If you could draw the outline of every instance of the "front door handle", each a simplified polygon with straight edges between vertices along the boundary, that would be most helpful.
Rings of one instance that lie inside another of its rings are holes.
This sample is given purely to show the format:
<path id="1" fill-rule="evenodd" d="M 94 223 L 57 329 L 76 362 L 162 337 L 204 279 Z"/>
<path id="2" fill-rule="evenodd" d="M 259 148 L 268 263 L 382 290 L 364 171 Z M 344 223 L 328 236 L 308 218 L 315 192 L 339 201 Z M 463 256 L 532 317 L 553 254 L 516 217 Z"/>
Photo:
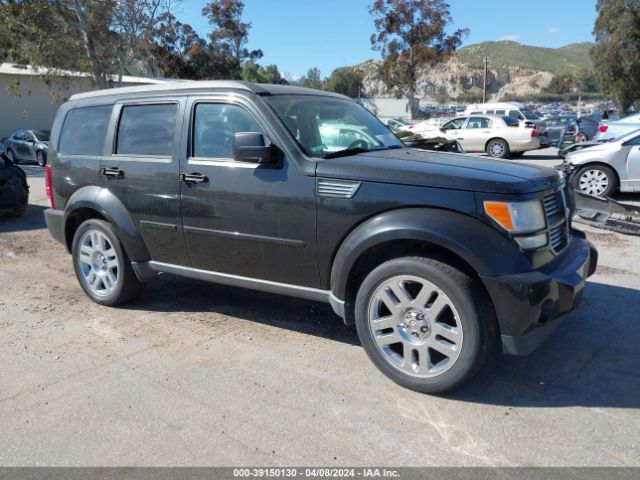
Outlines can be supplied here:
<path id="1" fill-rule="evenodd" d="M 199 183 L 205 183 L 209 181 L 208 177 L 204 175 L 198 173 L 186 174 L 183 173 L 179 175 L 179 177 L 180 181 L 184 182 Z"/>
<path id="2" fill-rule="evenodd" d="M 123 178 L 124 176 L 124 171 L 118 168 L 102 168 L 100 172 L 103 175 L 109 177 L 119 178 Z"/>

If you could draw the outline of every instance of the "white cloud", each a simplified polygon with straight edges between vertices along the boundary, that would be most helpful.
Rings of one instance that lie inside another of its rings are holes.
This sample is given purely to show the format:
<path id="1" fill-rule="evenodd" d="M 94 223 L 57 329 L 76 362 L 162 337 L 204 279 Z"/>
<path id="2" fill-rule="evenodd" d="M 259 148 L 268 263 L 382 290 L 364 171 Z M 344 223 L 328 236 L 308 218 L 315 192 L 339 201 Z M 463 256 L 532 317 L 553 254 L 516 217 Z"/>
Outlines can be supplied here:
<path id="1" fill-rule="evenodd" d="M 497 39 L 497 41 L 512 41 L 516 42 L 520 40 L 520 36 L 515 34 L 507 34 Z"/>
<path id="2" fill-rule="evenodd" d="M 556 33 L 557 33 L 561 30 L 557 27 L 552 26 L 547 29 L 547 32 L 551 34 Z"/>

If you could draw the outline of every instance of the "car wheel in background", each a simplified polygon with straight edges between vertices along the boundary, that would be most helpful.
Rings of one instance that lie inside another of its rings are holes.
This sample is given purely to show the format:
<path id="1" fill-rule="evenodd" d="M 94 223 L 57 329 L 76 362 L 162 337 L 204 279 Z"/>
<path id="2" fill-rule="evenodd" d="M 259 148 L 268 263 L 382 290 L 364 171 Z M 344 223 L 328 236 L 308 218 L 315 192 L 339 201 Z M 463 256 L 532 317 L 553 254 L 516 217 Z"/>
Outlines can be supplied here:
<path id="1" fill-rule="evenodd" d="M 486 151 L 487 155 L 493 158 L 508 158 L 510 154 L 509 145 L 505 140 L 501 139 L 493 139 L 487 144 Z"/>
<path id="2" fill-rule="evenodd" d="M 355 322 L 360 340 L 367 354 L 379 370 L 399 385 L 424 393 L 437 393 L 449 390 L 463 383 L 479 370 L 493 350 L 497 336 L 497 323 L 495 314 L 484 293 L 473 279 L 448 264 L 427 257 L 403 257 L 385 262 L 367 275 L 358 291 L 355 304 Z"/>
<path id="3" fill-rule="evenodd" d="M 107 306 L 116 306 L 139 296 L 145 285 L 138 280 L 132 268 L 131 263 L 109 223 L 99 219 L 92 219 L 84 222 L 78 228 L 73 238 L 72 253 L 74 268 L 80 284 L 85 292 L 94 302 Z"/>
<path id="4" fill-rule="evenodd" d="M 579 169 L 572 177 L 572 184 L 574 189 L 582 193 L 594 196 L 609 196 L 617 190 L 618 186 L 618 179 L 613 169 L 607 166 L 601 165 L 588 165 Z"/>
<path id="5" fill-rule="evenodd" d="M 46 158 L 43 151 L 42 150 L 38 150 L 36 154 L 37 164 L 42 167 L 44 167 L 46 164 Z"/>
<path id="6" fill-rule="evenodd" d="M 19 162 L 19 161 L 16 157 L 12 149 L 8 149 L 6 153 L 6 155 L 12 163 L 16 164 L 16 166 Z"/>

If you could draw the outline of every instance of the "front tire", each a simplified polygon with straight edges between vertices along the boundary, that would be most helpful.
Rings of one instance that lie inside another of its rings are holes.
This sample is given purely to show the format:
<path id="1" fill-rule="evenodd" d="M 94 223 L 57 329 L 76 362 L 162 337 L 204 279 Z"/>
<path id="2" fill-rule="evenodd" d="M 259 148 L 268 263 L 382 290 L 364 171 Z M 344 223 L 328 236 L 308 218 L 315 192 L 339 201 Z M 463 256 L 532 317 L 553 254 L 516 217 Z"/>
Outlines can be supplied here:
<path id="1" fill-rule="evenodd" d="M 572 185 L 575 190 L 588 195 L 607 197 L 613 194 L 618 189 L 618 179 L 613 169 L 607 166 L 601 165 L 588 165 L 578 170 L 572 177 Z"/>
<path id="2" fill-rule="evenodd" d="M 139 295 L 145 286 L 138 280 L 132 268 L 131 263 L 109 223 L 99 219 L 90 219 L 81 224 L 74 235 L 72 247 L 72 254 L 75 273 L 84 292 L 96 303 L 107 306 L 116 306 L 131 300 Z"/>
<path id="3" fill-rule="evenodd" d="M 43 151 L 39 150 L 36 154 L 36 156 L 37 164 L 42 167 L 43 167 L 46 165 L 46 161 L 47 162 Z"/>
<path id="4" fill-rule="evenodd" d="M 431 258 L 419 257 L 403 257 L 385 262 L 366 276 L 357 294 L 355 305 L 355 322 L 360 340 L 368 356 L 380 371 L 401 386 L 424 393 L 440 393 L 457 387 L 472 377 L 483 365 L 493 349 L 497 336 L 497 323 L 493 309 L 484 292 L 471 277 L 450 265 Z"/>
<path id="5" fill-rule="evenodd" d="M 486 152 L 489 157 L 496 158 L 504 159 L 509 157 L 510 153 L 509 145 L 505 140 L 501 139 L 493 139 L 487 144 L 486 148 Z"/>
<path id="6" fill-rule="evenodd" d="M 19 160 L 16 158 L 15 154 L 12 149 L 8 149 L 6 153 L 7 158 L 14 164 L 17 165 L 19 164 Z"/>

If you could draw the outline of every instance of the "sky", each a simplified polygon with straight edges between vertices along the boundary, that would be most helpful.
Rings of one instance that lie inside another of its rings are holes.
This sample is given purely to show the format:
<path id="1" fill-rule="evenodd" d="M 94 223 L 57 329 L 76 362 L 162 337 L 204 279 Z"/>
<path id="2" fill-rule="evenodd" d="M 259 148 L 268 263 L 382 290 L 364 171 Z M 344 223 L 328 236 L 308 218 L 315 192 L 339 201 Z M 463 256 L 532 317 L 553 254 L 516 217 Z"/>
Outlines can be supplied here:
<path id="1" fill-rule="evenodd" d="M 373 19 L 367 9 L 373 0 L 244 0 L 243 21 L 251 23 L 248 46 L 251 50 L 259 48 L 265 53 L 259 63 L 263 65 L 275 64 L 288 79 L 297 79 L 313 67 L 319 68 L 323 77 L 328 76 L 337 67 L 354 65 L 371 58 L 379 58 L 379 54 L 371 49 L 370 36 L 374 32 Z M 452 28 L 470 28 L 470 34 L 464 41 L 463 46 L 491 40 L 511 40 L 530 45 L 553 48 L 573 43 L 593 40 L 592 32 L 596 16 L 594 0 L 449 0 L 453 23 Z M 200 15 L 205 0 L 183 0 L 174 14 L 185 23 L 190 23 L 203 38 L 210 30 L 206 18 Z"/>

